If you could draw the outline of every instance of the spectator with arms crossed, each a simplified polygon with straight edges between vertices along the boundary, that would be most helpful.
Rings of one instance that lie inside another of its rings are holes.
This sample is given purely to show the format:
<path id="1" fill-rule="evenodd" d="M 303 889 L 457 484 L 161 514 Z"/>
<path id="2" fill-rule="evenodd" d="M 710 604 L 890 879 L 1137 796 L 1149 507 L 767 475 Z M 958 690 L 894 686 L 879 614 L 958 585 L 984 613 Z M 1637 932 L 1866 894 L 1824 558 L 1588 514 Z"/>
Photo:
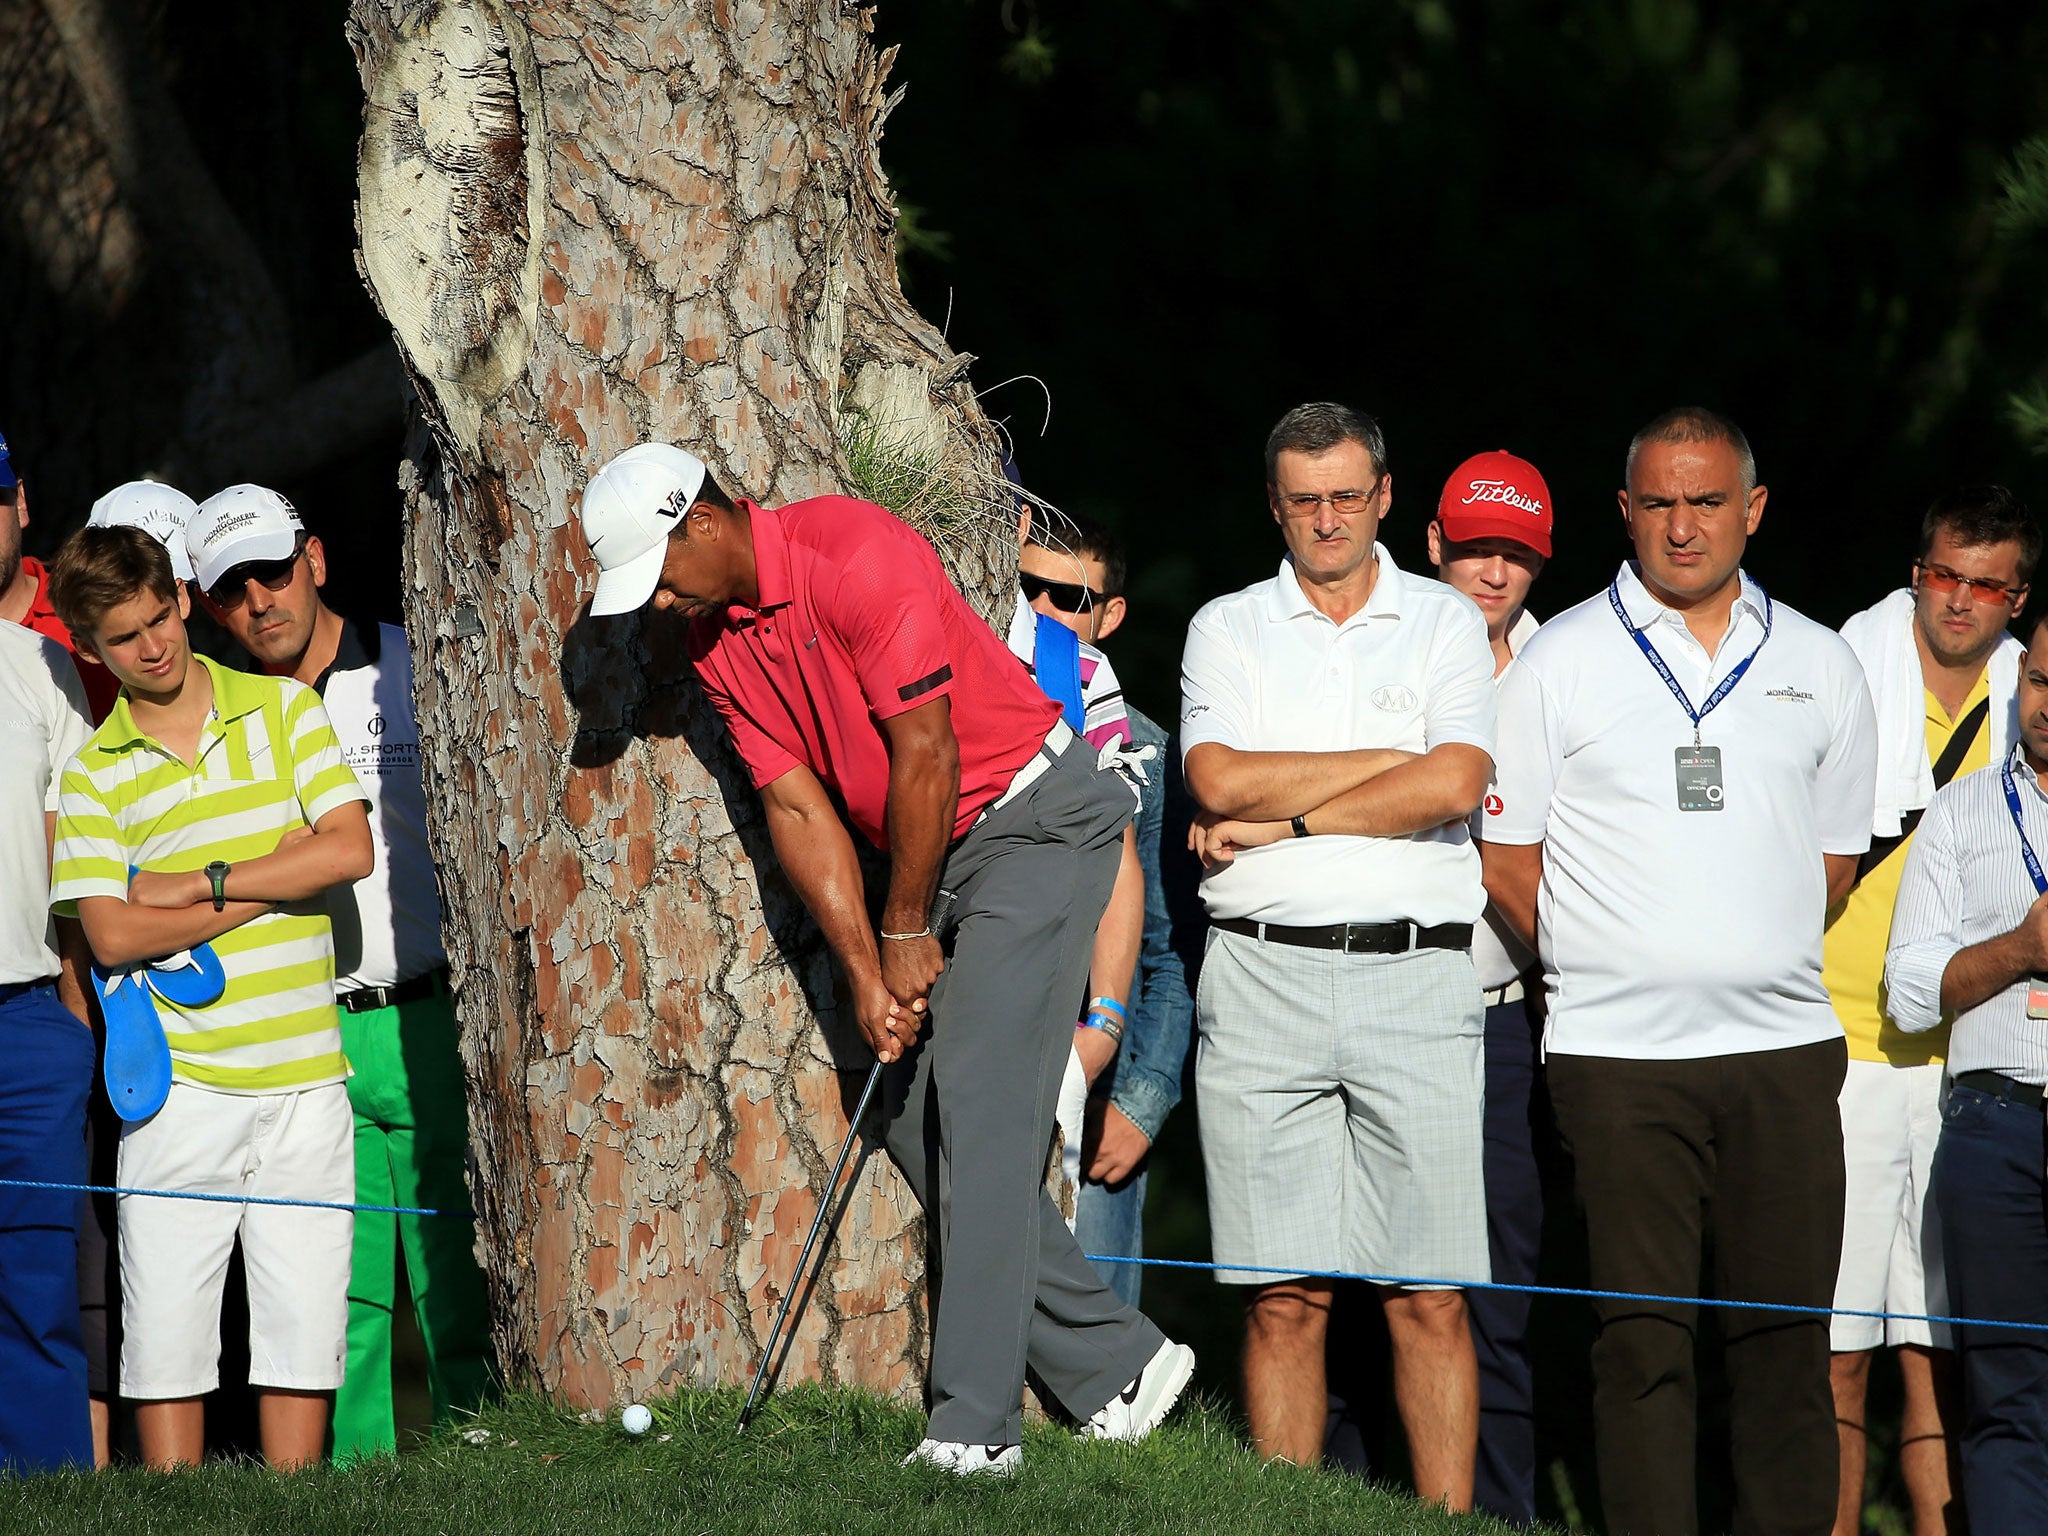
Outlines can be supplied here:
<path id="1" fill-rule="evenodd" d="M 347 619 L 326 605 L 329 566 L 323 545 L 281 495 L 245 484 L 211 496 L 190 522 L 187 538 L 205 610 L 273 677 L 289 677 L 319 693 L 348 763 L 370 797 L 377 869 L 367 878 L 329 891 L 338 962 L 337 999 L 355 1121 L 356 1198 L 359 1204 L 465 1210 L 468 1119 L 427 826 L 409 653 L 403 629 Z M 396 1454 L 391 1350 L 401 1258 L 426 1355 L 429 1394 L 437 1427 L 474 1408 L 493 1386 L 487 1305 L 470 1222 L 448 1217 L 356 1213 L 350 1274 L 348 1365 L 333 1412 L 336 1460 Z"/>
<path id="2" fill-rule="evenodd" d="M 157 997 L 174 1067 L 168 1096 L 152 1117 L 129 1126 L 120 1145 L 119 1182 L 126 1187 L 348 1203 L 353 1199 L 352 1125 L 335 1007 L 332 926 L 317 901 L 330 887 L 371 873 L 374 852 L 363 798 L 315 693 L 291 681 L 232 673 L 188 651 L 183 621 L 189 602 L 163 546 L 137 527 L 81 529 L 60 551 L 51 574 L 57 613 L 122 686 L 112 713 L 63 773 L 51 900 L 60 915 L 77 915 L 101 967 L 119 971 L 212 942 L 227 981 L 216 1001 L 192 1008 Z M 120 1371 L 123 1395 L 134 1399 L 144 1461 L 159 1470 L 200 1461 L 204 1442 L 203 1396 L 218 1385 L 220 1299 L 230 1253 L 239 1235 L 249 1282 L 251 1372 L 266 1460 L 288 1470 L 320 1459 L 332 1393 L 342 1380 L 351 1223 L 344 1211 L 125 1196 L 118 1209 L 125 1333 Z"/>
<path id="3" fill-rule="evenodd" d="M 1184 652 L 1181 736 L 1188 789 L 1203 811 L 1190 835 L 1209 868 L 1201 890 L 1212 923 L 1197 998 L 1197 1082 L 1213 1244 L 1224 1284 L 1250 1284 L 1244 1362 L 1247 1416 L 1260 1453 L 1306 1465 L 1318 1459 L 1326 1419 L 1325 1346 L 1332 1282 L 1232 1270 L 1231 1264 L 1482 1281 L 1489 1277 L 1482 1154 L 1483 1019 L 1470 945 L 1486 900 L 1467 822 L 1491 778 L 1495 709 L 1492 656 L 1478 609 L 1443 584 L 1399 571 L 1375 538 L 1392 493 L 1383 440 L 1373 420 L 1339 405 L 1312 403 L 1287 412 L 1267 439 L 1267 505 L 1288 549 L 1277 576 L 1210 603 L 1193 620 Z M 1395 1390 L 1421 1498 L 1470 1508 L 1479 1404 L 1475 1358 L 1461 1289 L 1387 1285 L 1382 1292 L 1394 1357 Z"/>

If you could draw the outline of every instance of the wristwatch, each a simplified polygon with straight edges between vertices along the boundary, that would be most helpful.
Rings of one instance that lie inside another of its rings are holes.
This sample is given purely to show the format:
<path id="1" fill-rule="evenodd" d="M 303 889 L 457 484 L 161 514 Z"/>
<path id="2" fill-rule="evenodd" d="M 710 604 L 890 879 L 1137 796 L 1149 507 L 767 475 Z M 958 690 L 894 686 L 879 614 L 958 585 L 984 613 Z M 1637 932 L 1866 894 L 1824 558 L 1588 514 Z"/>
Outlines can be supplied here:
<path id="1" fill-rule="evenodd" d="M 215 860 L 205 866 L 203 871 L 211 883 L 213 908 L 218 912 L 224 911 L 225 903 L 224 882 L 232 867 L 228 862 Z"/>

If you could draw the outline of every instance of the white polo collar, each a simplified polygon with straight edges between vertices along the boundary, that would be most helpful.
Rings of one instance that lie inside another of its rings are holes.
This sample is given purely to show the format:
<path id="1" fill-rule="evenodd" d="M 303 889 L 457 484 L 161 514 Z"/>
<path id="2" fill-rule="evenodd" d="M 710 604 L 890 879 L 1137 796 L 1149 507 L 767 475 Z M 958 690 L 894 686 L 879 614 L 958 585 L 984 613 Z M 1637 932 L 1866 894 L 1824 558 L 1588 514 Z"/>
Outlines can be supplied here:
<path id="1" fill-rule="evenodd" d="M 1363 608 L 1339 627 L 1345 627 L 1374 618 L 1400 618 L 1406 593 L 1405 579 L 1384 546 L 1376 541 L 1373 549 L 1378 571 L 1372 590 Z M 1307 615 L 1328 621 L 1328 616 L 1309 601 L 1302 587 L 1290 556 L 1285 556 L 1269 596 L 1268 615 L 1276 622 L 1284 622 Z"/>
<path id="2" fill-rule="evenodd" d="M 2006 760 L 2007 765 L 2015 782 L 2026 787 L 2038 802 L 2048 803 L 2048 792 L 2044 790 L 2027 758 L 2023 741 L 2015 740 Z"/>
<path id="3" fill-rule="evenodd" d="M 1515 621 L 1509 628 L 1505 637 L 1508 650 L 1511 659 L 1519 655 L 1528 641 L 1540 627 L 1539 621 L 1524 607 L 1519 613 Z"/>
<path id="4" fill-rule="evenodd" d="M 1641 579 L 1634 561 L 1623 562 L 1615 581 L 1623 609 L 1632 625 L 1639 629 L 1647 629 L 1660 621 L 1684 627 L 1683 614 L 1663 604 L 1650 592 Z M 1739 573 L 1740 590 L 1730 617 L 1731 630 L 1745 608 L 1760 627 L 1766 622 L 1763 593 L 1744 571 Z"/>

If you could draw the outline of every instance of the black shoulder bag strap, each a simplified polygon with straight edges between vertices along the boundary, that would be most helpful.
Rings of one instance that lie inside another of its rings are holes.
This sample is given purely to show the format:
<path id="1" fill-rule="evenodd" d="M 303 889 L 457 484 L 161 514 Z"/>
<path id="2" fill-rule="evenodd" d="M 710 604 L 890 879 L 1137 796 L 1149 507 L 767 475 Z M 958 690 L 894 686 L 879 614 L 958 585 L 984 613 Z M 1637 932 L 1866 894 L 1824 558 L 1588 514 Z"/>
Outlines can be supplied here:
<path id="1" fill-rule="evenodd" d="M 1981 732 L 1988 717 L 1990 701 L 1987 697 L 1970 711 L 1960 723 L 1944 750 L 1933 766 L 1933 780 L 1937 790 L 1951 782 Z M 1901 830 L 1899 836 L 1874 839 L 1871 847 L 1859 860 L 1857 875 L 1859 882 L 1883 863 L 1915 831 L 1924 811 L 1915 809 L 1901 818 Z"/>

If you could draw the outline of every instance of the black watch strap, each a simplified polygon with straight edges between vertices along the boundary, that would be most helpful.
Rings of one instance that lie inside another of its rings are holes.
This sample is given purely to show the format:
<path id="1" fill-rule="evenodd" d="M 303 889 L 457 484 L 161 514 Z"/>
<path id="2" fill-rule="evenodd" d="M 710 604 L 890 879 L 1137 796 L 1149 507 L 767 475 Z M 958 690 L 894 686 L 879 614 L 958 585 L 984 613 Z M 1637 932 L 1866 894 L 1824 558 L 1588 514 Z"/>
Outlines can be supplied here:
<path id="1" fill-rule="evenodd" d="M 1305 822 L 1305 815 L 1296 815 L 1289 819 L 1294 835 L 1299 838 L 1311 836 Z"/>
<path id="2" fill-rule="evenodd" d="M 232 866 L 223 861 L 216 860 L 206 866 L 204 871 L 211 884 L 213 909 L 218 912 L 224 911 L 225 901 L 224 882 Z"/>

